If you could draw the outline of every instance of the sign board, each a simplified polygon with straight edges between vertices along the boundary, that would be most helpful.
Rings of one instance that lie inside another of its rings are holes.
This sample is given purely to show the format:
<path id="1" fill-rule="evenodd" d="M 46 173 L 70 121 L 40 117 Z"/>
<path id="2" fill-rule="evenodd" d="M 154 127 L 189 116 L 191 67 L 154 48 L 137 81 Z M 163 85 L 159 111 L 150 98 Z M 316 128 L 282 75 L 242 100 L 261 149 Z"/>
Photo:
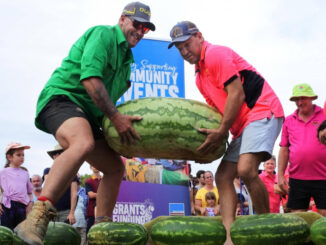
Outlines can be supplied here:
<path id="1" fill-rule="evenodd" d="M 166 97 L 185 98 L 184 72 L 184 62 L 177 49 L 174 47 L 170 49 L 167 48 L 169 43 L 168 41 L 146 39 L 142 39 L 139 43 L 132 51 L 134 56 L 135 62 L 131 67 L 131 86 L 128 91 L 124 94 L 118 102 L 118 104 L 133 99 L 148 97 Z"/>
<path id="2" fill-rule="evenodd" d="M 112 218 L 114 222 L 129 222 L 143 224 L 159 216 L 180 215 L 191 215 L 190 210 L 190 196 L 189 187 L 183 186 L 158 184 L 144 183 L 126 181 L 122 181 L 118 198 L 113 213 Z"/>

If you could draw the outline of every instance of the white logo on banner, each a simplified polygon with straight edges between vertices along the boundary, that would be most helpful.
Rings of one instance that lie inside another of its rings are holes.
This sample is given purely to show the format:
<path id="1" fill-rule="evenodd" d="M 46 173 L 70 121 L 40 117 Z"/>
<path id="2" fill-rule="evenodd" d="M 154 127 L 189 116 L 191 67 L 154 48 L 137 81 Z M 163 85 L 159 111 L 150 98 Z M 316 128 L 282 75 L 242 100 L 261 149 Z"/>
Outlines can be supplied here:
<path id="1" fill-rule="evenodd" d="M 134 99 L 145 97 L 178 97 L 179 89 L 177 82 L 178 77 L 178 73 L 175 66 L 171 66 L 167 64 L 162 65 L 154 64 L 149 63 L 149 60 L 143 59 L 138 67 L 135 63 L 131 65 L 131 73 L 130 80 L 132 81 L 131 86 L 128 91 L 124 95 L 124 100 L 127 101 L 131 99 L 134 93 Z"/>
<path id="2" fill-rule="evenodd" d="M 112 217 L 113 221 L 118 222 L 128 222 L 140 224 L 144 224 L 152 219 L 153 213 L 155 209 L 153 202 L 149 199 L 148 199 L 143 202 L 117 202 L 113 211 L 113 215 Z"/>

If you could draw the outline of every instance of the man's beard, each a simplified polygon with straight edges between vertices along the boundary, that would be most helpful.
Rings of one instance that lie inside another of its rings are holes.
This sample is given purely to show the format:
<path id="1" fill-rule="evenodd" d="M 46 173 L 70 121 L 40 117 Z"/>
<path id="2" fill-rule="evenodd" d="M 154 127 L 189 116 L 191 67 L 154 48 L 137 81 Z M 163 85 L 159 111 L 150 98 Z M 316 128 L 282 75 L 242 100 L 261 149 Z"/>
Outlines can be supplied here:
<path id="1" fill-rule="evenodd" d="M 42 190 L 42 186 L 38 186 L 40 187 L 33 187 L 33 190 L 36 191 L 41 191 Z"/>

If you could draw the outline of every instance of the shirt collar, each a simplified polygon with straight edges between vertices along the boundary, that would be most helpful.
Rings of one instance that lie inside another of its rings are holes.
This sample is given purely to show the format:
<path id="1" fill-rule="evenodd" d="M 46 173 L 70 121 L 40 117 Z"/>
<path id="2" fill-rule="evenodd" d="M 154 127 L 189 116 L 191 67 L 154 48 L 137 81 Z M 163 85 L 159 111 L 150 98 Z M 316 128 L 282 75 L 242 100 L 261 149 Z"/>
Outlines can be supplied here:
<path id="1" fill-rule="evenodd" d="M 124 49 L 126 50 L 126 54 L 125 61 L 127 63 L 134 63 L 134 60 L 133 55 L 131 49 L 128 48 L 128 44 L 126 39 L 119 25 L 118 24 L 114 26 L 114 28 L 116 32 L 116 36 L 118 45 L 122 47 L 122 49 Z"/>
<path id="2" fill-rule="evenodd" d="M 314 104 L 313 103 L 314 109 L 312 116 L 309 118 L 313 118 L 313 116 L 321 112 L 322 112 L 322 108 Z M 298 115 L 299 109 L 296 109 L 294 113 L 292 115 L 294 118 L 299 119 L 300 119 Z M 310 120 L 311 119 L 307 120 L 310 121 Z"/>
<path id="3" fill-rule="evenodd" d="M 202 45 L 201 54 L 200 58 L 199 63 L 195 65 L 195 71 L 198 71 L 200 69 L 204 62 L 206 50 L 208 46 L 212 45 L 206 41 L 204 41 Z"/>

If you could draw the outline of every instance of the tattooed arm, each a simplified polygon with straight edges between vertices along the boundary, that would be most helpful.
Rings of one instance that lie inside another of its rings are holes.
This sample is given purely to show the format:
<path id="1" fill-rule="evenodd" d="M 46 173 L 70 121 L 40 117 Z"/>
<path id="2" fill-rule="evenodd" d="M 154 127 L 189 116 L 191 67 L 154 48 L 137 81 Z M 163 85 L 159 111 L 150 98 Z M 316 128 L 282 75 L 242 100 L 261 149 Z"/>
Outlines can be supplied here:
<path id="1" fill-rule="evenodd" d="M 132 126 L 132 121 L 137 120 L 141 120 L 142 118 L 138 116 L 134 116 L 124 115 L 118 112 L 109 95 L 105 88 L 105 87 L 101 79 L 97 77 L 92 77 L 82 81 L 83 85 L 95 104 L 104 114 L 106 116 L 110 119 L 117 131 L 120 137 L 121 142 L 124 144 L 129 144 L 134 143 L 135 139 L 141 140 L 140 136 L 137 133 Z"/>

